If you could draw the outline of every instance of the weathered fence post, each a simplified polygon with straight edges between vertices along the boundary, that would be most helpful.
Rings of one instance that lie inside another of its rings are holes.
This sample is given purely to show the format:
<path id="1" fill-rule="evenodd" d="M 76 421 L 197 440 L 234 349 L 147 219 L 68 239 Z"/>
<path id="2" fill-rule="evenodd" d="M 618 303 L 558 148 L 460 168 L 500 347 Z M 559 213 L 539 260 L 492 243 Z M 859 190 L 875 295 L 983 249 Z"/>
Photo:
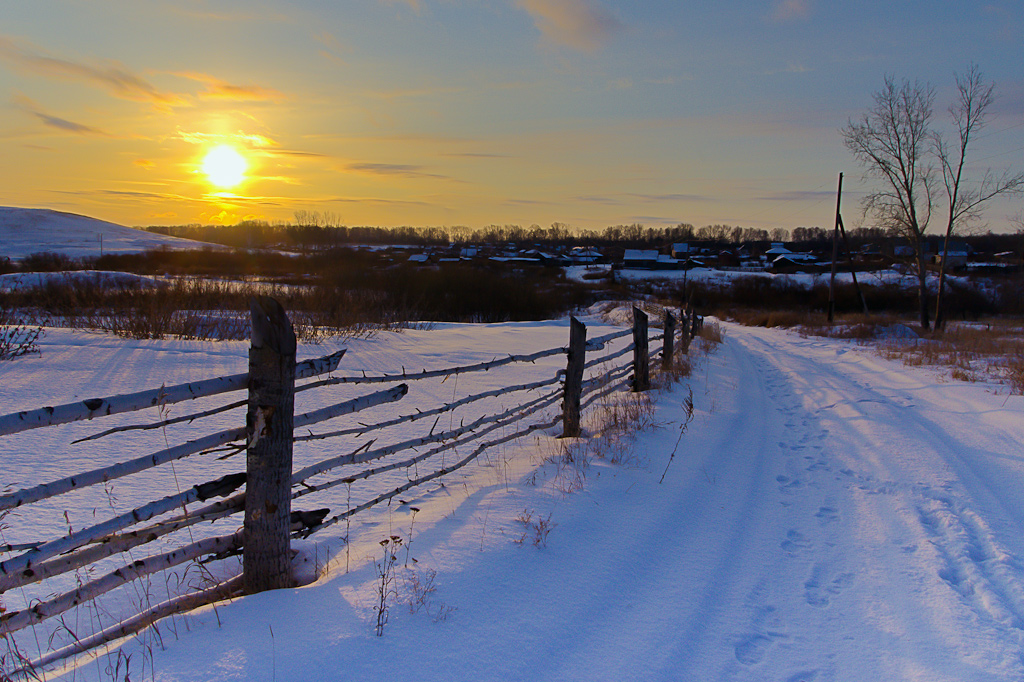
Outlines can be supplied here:
<path id="1" fill-rule="evenodd" d="M 684 304 L 680 312 L 680 319 L 681 323 L 680 334 L 680 338 L 681 354 L 688 355 L 691 338 L 691 328 L 689 308 Z"/>
<path id="2" fill-rule="evenodd" d="M 585 360 L 586 342 L 586 326 L 576 318 L 572 317 L 570 323 L 570 338 L 568 350 L 568 360 L 564 387 L 563 410 L 563 437 L 579 437 L 581 432 L 581 418 L 580 409 Z"/>
<path id="3" fill-rule="evenodd" d="M 271 297 L 259 296 L 251 300 L 252 334 L 249 358 L 249 395 L 246 422 L 247 446 L 247 468 L 243 556 L 244 590 L 250 593 L 293 586 L 290 550 L 290 521 L 296 343 L 294 331 L 281 305 Z"/>
<path id="4" fill-rule="evenodd" d="M 662 354 L 662 361 L 661 365 L 663 370 L 667 370 L 672 366 L 674 358 L 674 342 L 676 321 L 670 310 L 666 310 L 665 314 L 663 347 Z"/>
<path id="5" fill-rule="evenodd" d="M 634 342 L 633 379 L 633 391 L 638 392 L 649 390 L 650 386 L 650 368 L 649 364 L 648 315 L 638 308 L 633 307 L 633 338 Z"/>

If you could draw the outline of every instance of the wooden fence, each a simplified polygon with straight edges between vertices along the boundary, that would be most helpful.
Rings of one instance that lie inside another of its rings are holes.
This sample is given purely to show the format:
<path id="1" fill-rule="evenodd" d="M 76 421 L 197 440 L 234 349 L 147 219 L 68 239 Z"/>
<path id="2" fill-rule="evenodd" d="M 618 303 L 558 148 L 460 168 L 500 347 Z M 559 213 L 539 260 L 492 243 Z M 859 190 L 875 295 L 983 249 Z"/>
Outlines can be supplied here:
<path id="1" fill-rule="evenodd" d="M 13 652 L 16 633 L 56 617 L 64 625 L 63 614 L 121 586 L 177 567 L 242 555 L 242 574 L 218 576 L 208 572 L 198 589 L 181 588 L 160 603 L 148 604 L 109 627 L 97 627 L 87 634 L 72 633 L 71 641 L 31 657 L 18 654 L 17 666 L 5 665 L 4 675 L 24 674 L 141 630 L 161 618 L 235 595 L 293 585 L 290 540 L 310 536 L 416 487 L 448 475 L 478 458 L 485 451 L 540 430 L 561 427 L 563 436 L 579 437 L 582 410 L 623 387 L 642 392 L 650 387 L 649 340 L 662 339 L 661 367 L 668 368 L 677 352 L 685 353 L 701 318 L 684 314 L 676 346 L 676 317 L 666 314 L 663 334 L 649 339 L 647 315 L 634 307 L 634 327 L 587 340 L 585 324 L 571 319 L 569 345 L 522 355 L 510 355 L 475 364 L 428 371 L 334 376 L 345 351 L 296 363 L 294 334 L 281 306 L 263 296 L 252 303 L 253 331 L 248 373 L 0 416 L 0 436 L 82 420 L 90 420 L 142 409 L 162 408 L 158 422 L 117 426 L 73 441 L 77 443 L 198 420 L 246 406 L 246 424 L 166 447 L 146 455 L 0 495 L 0 513 L 8 530 L 16 524 L 18 512 L 33 504 L 196 456 L 228 458 L 246 452 L 246 471 L 230 473 L 51 539 L 0 545 L 0 609 L 0 634 Z M 439 406 L 369 423 L 351 421 L 346 427 L 314 433 L 309 426 L 402 400 L 416 381 L 492 370 L 567 354 L 566 368 L 545 379 L 482 391 Z M 347 436 L 365 437 L 399 425 L 420 422 L 431 425 L 427 434 L 377 446 L 379 435 L 354 450 L 295 468 L 291 465 L 293 444 Z M 383 384 L 387 387 L 304 413 L 293 412 L 294 393 L 341 385 Z M 506 405 L 512 395 L 521 396 L 512 407 L 438 430 L 441 415 L 499 395 Z M 249 398 L 167 419 L 165 405 L 247 389 Z M 352 484 L 396 470 L 407 471 L 403 484 L 373 493 L 353 506 Z M 137 559 L 131 551 L 173 534 L 182 541 L 171 548 Z M 296 511 L 291 505 L 315 494 L 329 506 Z M 633 343 L 588 359 L 587 355 L 631 334 Z M 57 587 L 44 587 L 33 597 L 19 593 L 30 585 L 43 585 L 55 579 Z M 320 493 L 345 485 L 348 493 L 342 502 Z M 228 531 L 195 539 L 198 524 Z M 440 461 L 430 472 L 420 473 L 420 464 Z M 460 453 L 455 461 L 444 461 L 445 452 Z M 229 518 L 244 513 L 242 528 Z"/>

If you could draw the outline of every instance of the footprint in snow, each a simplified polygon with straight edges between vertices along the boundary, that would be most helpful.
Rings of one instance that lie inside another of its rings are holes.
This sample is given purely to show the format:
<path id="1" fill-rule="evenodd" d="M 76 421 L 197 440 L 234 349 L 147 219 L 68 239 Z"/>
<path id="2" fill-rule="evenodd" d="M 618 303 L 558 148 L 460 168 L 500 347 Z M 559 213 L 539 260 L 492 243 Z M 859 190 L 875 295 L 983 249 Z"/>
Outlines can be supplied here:
<path id="1" fill-rule="evenodd" d="M 787 476 L 783 475 L 776 476 L 777 483 L 779 483 L 779 492 L 789 493 L 805 486 L 802 481 L 798 479 L 791 479 Z"/>
<path id="2" fill-rule="evenodd" d="M 780 547 L 789 554 L 796 555 L 809 550 L 812 546 L 811 541 L 799 531 L 793 529 L 787 532 L 787 539 L 780 543 Z"/>
<path id="3" fill-rule="evenodd" d="M 820 519 L 822 523 L 828 524 L 839 520 L 839 511 L 833 507 L 821 506 L 815 516 Z"/>
<path id="4" fill-rule="evenodd" d="M 821 580 L 820 571 L 816 570 L 810 579 L 805 582 L 805 600 L 809 605 L 821 608 L 827 607 L 830 602 L 830 597 L 837 595 L 853 584 L 855 577 L 853 573 L 845 573 L 841 574 L 826 584 Z"/>
<path id="5" fill-rule="evenodd" d="M 735 656 L 738 661 L 745 665 L 754 665 L 763 661 L 772 642 L 771 638 L 760 634 L 753 634 L 742 639 L 735 647 Z"/>

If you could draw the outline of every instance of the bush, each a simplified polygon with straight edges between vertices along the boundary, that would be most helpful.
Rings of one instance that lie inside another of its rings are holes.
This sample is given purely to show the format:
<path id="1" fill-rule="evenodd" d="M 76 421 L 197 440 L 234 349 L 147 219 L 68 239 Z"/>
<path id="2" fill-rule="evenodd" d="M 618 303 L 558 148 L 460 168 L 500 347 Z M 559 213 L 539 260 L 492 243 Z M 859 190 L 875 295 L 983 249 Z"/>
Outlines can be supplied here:
<path id="1" fill-rule="evenodd" d="M 64 254 L 49 252 L 32 253 L 21 261 L 20 268 L 23 272 L 55 272 L 82 269 L 82 263 Z"/>
<path id="2" fill-rule="evenodd" d="M 43 334 L 42 328 L 28 324 L 24 319 L 16 315 L 13 310 L 0 306 L 0 361 L 12 360 L 18 357 L 39 353 L 37 342 Z"/>

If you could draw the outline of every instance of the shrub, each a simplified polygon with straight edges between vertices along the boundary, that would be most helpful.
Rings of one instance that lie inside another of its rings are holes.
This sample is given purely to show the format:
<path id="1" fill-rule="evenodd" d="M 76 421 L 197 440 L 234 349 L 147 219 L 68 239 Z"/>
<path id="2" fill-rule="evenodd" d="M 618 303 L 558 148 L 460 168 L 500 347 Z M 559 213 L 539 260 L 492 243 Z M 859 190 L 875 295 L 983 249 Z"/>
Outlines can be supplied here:
<path id="1" fill-rule="evenodd" d="M 0 361 L 10 360 L 27 355 L 39 353 L 38 341 L 43 334 L 43 328 L 28 324 L 23 318 L 15 314 L 13 310 L 0 306 Z"/>

